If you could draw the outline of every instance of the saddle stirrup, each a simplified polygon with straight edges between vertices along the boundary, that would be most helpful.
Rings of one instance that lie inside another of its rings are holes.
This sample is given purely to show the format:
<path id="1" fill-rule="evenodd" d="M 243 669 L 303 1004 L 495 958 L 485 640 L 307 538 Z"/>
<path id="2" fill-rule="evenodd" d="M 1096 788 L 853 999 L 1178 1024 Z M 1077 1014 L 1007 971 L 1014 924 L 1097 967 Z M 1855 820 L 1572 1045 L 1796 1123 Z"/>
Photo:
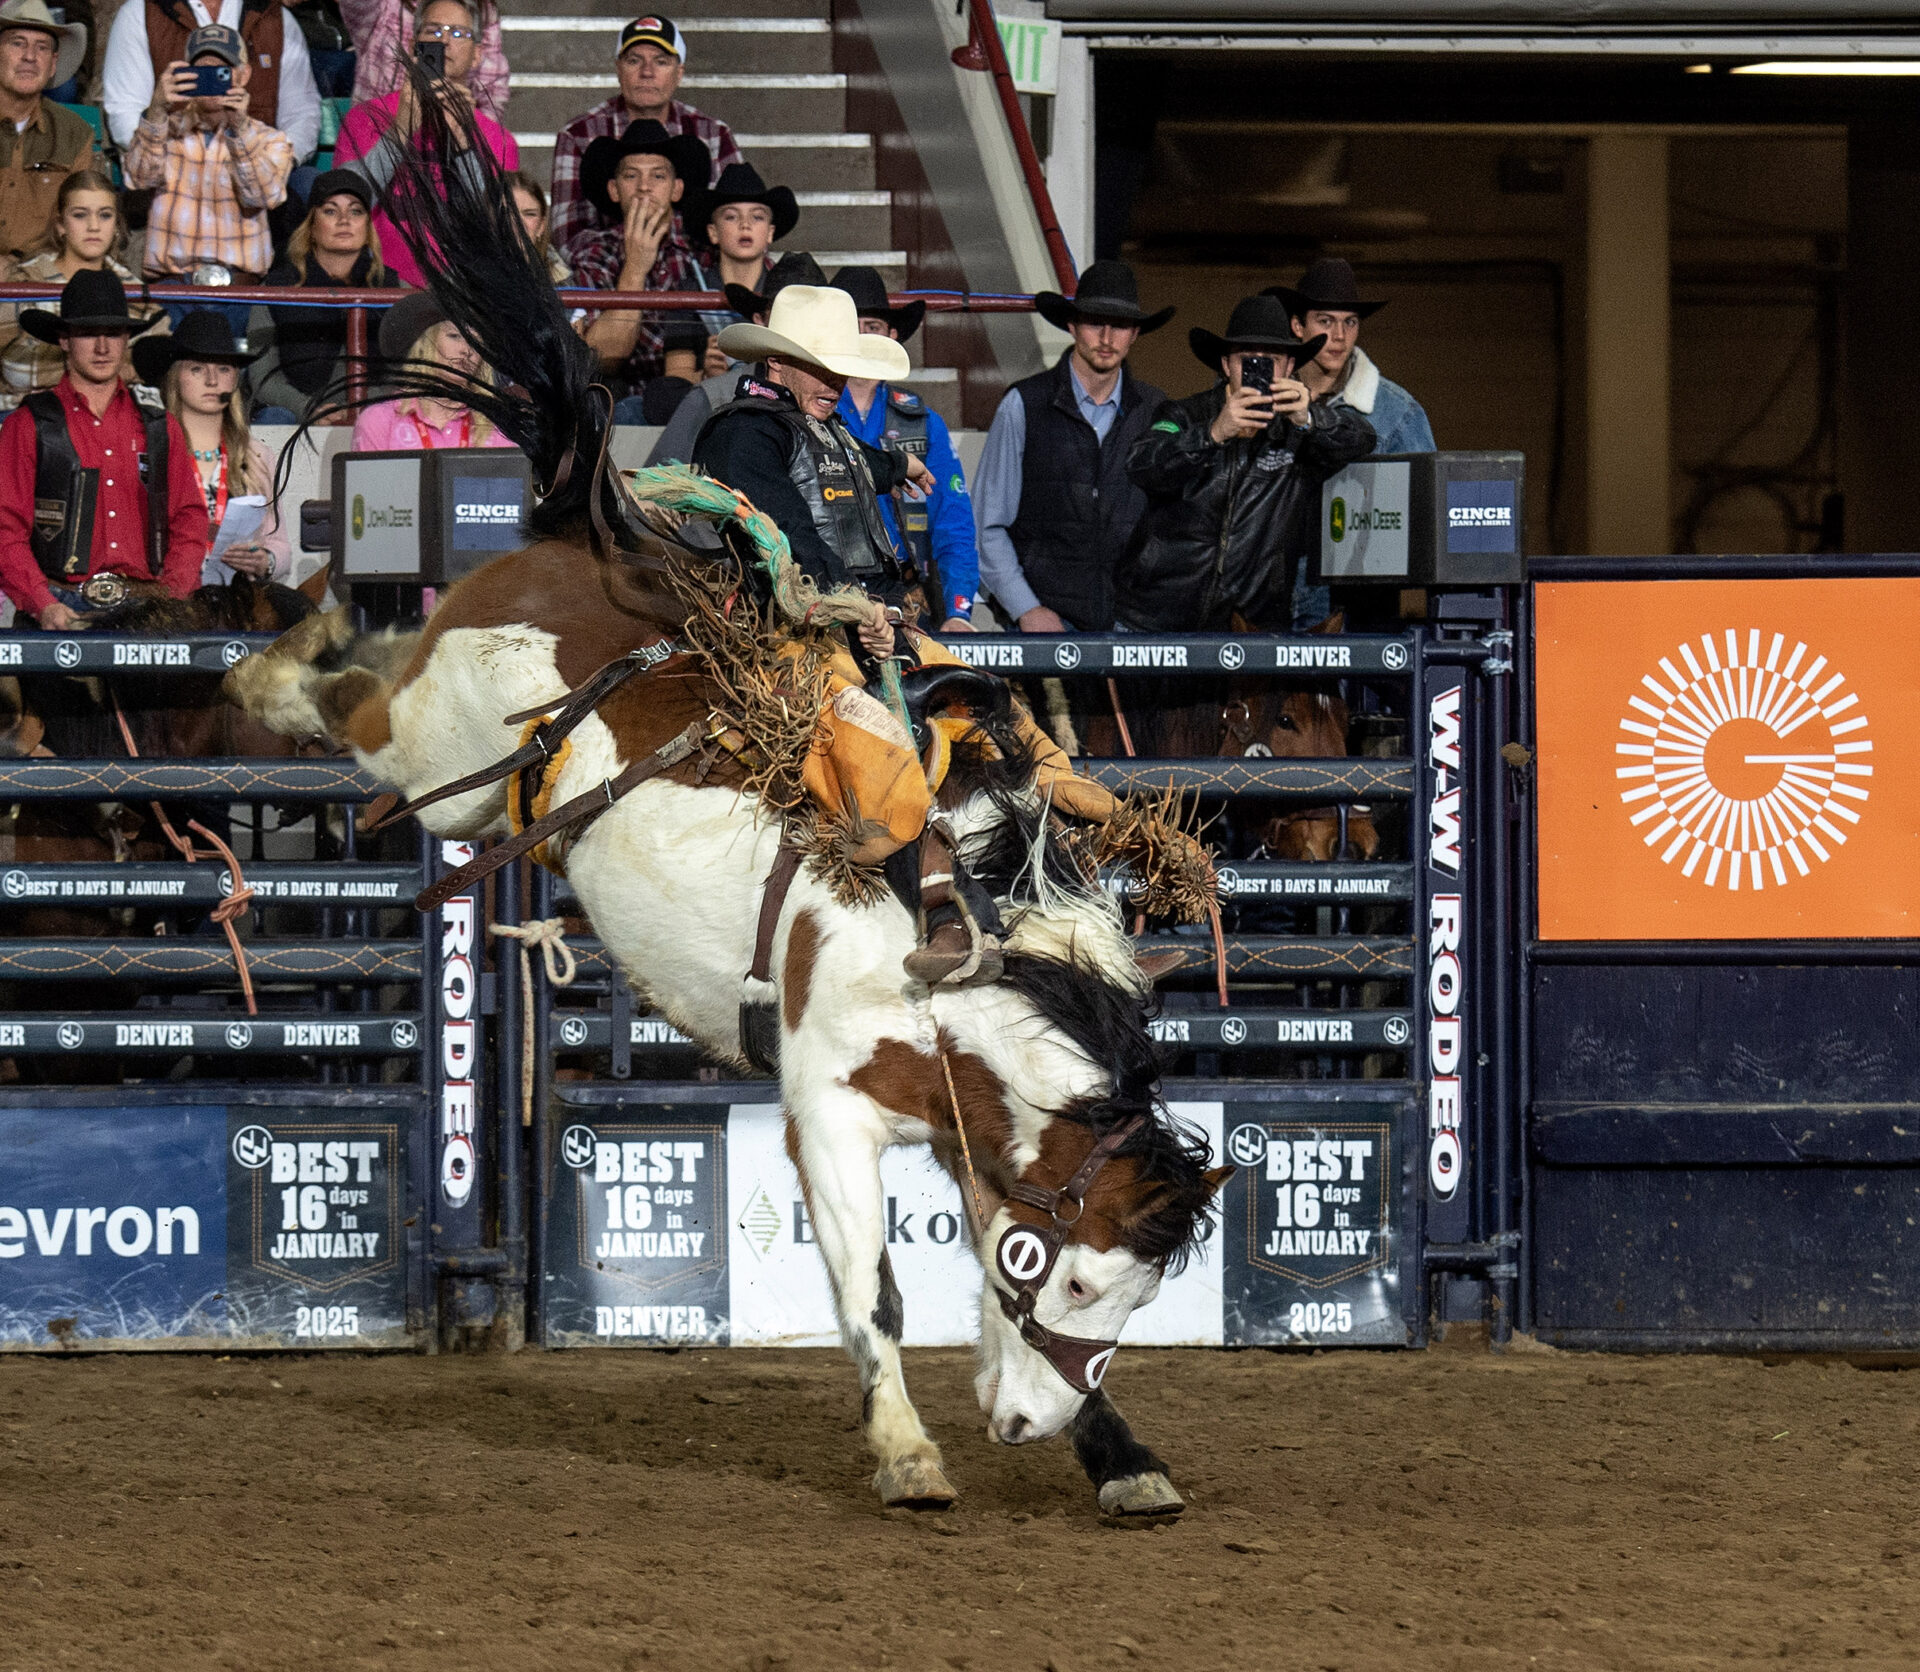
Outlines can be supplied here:
<path id="1" fill-rule="evenodd" d="M 920 944 L 902 961 L 905 974 L 930 988 L 955 988 L 990 984 L 1000 978 L 1004 965 L 1002 945 L 996 936 L 983 930 L 957 882 L 958 860 L 946 829 L 937 821 L 929 824 L 920 841 L 921 876 Z"/>

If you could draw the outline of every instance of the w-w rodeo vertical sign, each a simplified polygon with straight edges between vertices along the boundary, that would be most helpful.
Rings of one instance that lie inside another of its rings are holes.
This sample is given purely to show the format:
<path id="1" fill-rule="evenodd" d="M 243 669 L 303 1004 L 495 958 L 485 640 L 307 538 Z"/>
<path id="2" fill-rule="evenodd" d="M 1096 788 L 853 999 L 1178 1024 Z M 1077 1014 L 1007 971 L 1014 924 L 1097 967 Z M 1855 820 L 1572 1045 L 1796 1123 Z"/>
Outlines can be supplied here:
<path id="1" fill-rule="evenodd" d="M 1426 926 L 1424 979 L 1417 997 L 1427 1093 L 1426 1156 L 1428 1240 L 1442 1243 L 1467 1241 L 1472 1231 L 1469 1193 L 1463 1188 L 1470 1154 L 1469 1121 L 1478 1075 L 1468 999 L 1477 978 L 1474 915 L 1468 911 L 1468 868 L 1474 861 L 1472 834 L 1479 811 L 1472 803 L 1474 729 L 1470 722 L 1468 675 L 1463 669 L 1430 664 L 1420 688 L 1423 709 L 1412 722 L 1426 731 L 1426 763 L 1413 832 Z"/>
<path id="2" fill-rule="evenodd" d="M 433 1220 L 437 1248 L 474 1248 L 484 1243 L 484 1193 L 479 1189 L 483 1143 L 482 973 L 485 952 L 482 901 L 478 890 L 448 898 L 438 909 L 434 930 L 435 967 L 428 972 L 431 997 L 429 1039 L 430 1081 L 437 1095 L 437 1174 Z M 463 864 L 475 857 L 474 843 L 436 840 L 432 844 L 439 863 L 432 875 Z"/>

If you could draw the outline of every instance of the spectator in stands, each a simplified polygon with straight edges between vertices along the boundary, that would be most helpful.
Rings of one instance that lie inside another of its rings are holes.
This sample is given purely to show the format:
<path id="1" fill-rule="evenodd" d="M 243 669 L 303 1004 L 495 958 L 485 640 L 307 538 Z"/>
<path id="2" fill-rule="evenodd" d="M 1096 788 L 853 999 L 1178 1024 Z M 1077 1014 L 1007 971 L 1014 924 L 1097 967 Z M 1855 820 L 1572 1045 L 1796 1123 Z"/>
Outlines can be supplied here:
<path id="1" fill-rule="evenodd" d="M 1353 268 L 1344 259 L 1324 258 L 1311 264 L 1296 287 L 1274 286 L 1263 293 L 1284 303 L 1297 337 L 1324 336 L 1324 345 L 1314 358 L 1298 367 L 1298 377 L 1316 400 L 1335 400 L 1361 413 L 1375 429 L 1378 453 L 1432 452 L 1436 445 L 1425 410 L 1405 388 L 1385 378 L 1359 344 L 1360 323 L 1386 304 L 1382 301 L 1361 301 Z"/>
<path id="2" fill-rule="evenodd" d="M 186 61 L 173 61 L 156 84 L 151 107 L 139 123 L 125 158 L 125 176 L 130 189 L 158 188 L 148 216 L 144 270 L 149 281 L 204 284 L 259 283 L 273 262 L 267 213 L 284 200 L 295 155 L 286 135 L 249 114 L 250 67 L 240 33 L 217 23 L 197 30 L 186 40 Z M 192 67 L 226 65 L 233 71 L 230 91 L 213 97 L 194 97 Z M 250 303 L 225 307 L 237 335 L 246 331 Z M 189 309 L 175 305 L 167 310 L 176 323 Z"/>
<path id="3" fill-rule="evenodd" d="M 1051 369 L 1015 383 L 996 411 L 979 465 L 975 496 L 982 580 L 1002 613 L 1024 632 L 1103 631 L 1114 624 L 1112 574 L 1145 507 L 1145 498 L 1126 477 L 1126 458 L 1166 396 L 1124 368 L 1138 336 L 1161 328 L 1175 312 L 1171 306 L 1149 315 L 1139 304 L 1136 277 L 1124 261 L 1095 262 L 1080 278 L 1074 299 L 1043 291 L 1034 299 L 1041 315 L 1070 334 L 1074 342 Z"/>
<path id="4" fill-rule="evenodd" d="M 485 416 L 460 403 L 436 398 L 407 395 L 364 408 L 355 420 L 352 441 L 355 450 L 422 450 L 513 446 L 512 440 L 496 431 Z M 392 363 L 413 362 L 462 381 L 481 382 L 492 376 L 478 354 L 457 327 L 447 322 L 429 292 L 414 292 L 393 306 L 382 321 L 378 345 L 382 357 Z"/>
<path id="5" fill-rule="evenodd" d="M 514 171 L 506 176 L 506 184 L 513 195 L 517 213 L 537 254 L 545 263 L 556 287 L 566 287 L 573 283 L 572 268 L 554 245 L 550 236 L 550 216 L 547 196 L 535 178 L 525 171 Z"/>
<path id="6" fill-rule="evenodd" d="M 1339 258 L 1321 258 L 1310 265 L 1296 287 L 1274 286 L 1263 293 L 1284 303 L 1296 336 L 1324 335 L 1325 342 L 1318 355 L 1298 368 L 1299 379 L 1316 399 L 1342 402 L 1366 417 L 1376 432 L 1376 452 L 1390 454 L 1435 451 L 1434 437 L 1424 409 L 1404 387 L 1385 379 L 1358 343 L 1361 321 L 1386 304 L 1361 300 L 1352 265 Z M 1303 575 L 1296 583 L 1295 622 L 1316 623 L 1332 615 L 1331 588 L 1308 585 Z"/>
<path id="7" fill-rule="evenodd" d="M 675 208 L 690 184 L 698 190 L 705 165 L 706 149 L 693 135 L 673 135 L 651 120 L 632 123 L 620 139 L 597 139 L 588 147 L 581 178 L 590 201 L 608 203 L 622 217 L 616 226 L 585 234 L 573 244 L 570 254 L 578 284 L 598 290 L 701 290 L 705 282 L 697 259 L 682 235 Z M 704 329 L 691 314 L 663 320 L 636 310 L 597 312 L 583 334 L 609 373 L 625 383 L 617 392 L 636 402 L 627 415 L 616 412 L 617 422 L 639 422 L 638 398 L 647 382 L 664 374 L 694 380 Z"/>
<path id="8" fill-rule="evenodd" d="M 243 109 L 256 125 L 283 133 L 294 163 L 310 157 L 316 148 L 320 127 L 320 100 L 302 31 L 278 0 L 221 0 L 210 10 L 206 0 L 124 0 L 110 28 L 103 72 L 103 104 L 111 137 L 124 151 L 133 147 L 139 122 L 161 106 L 157 95 L 169 69 L 177 63 L 195 61 L 197 54 L 189 39 L 209 25 L 221 25 L 241 39 L 244 49 L 232 62 L 251 65 Z"/>
<path id="9" fill-rule="evenodd" d="M 333 170 L 316 178 L 305 217 L 291 237 L 285 254 L 268 273 L 268 285 L 317 290 L 392 287 L 399 283 L 382 259 L 382 249 L 371 219 L 371 195 L 364 177 L 350 170 Z M 292 306 L 276 303 L 271 306 L 273 349 L 268 359 L 256 367 L 252 379 L 257 422 L 270 422 L 267 409 L 284 409 L 296 423 L 306 417 L 316 397 L 345 376 L 348 313 L 342 308 Z M 349 414 L 333 414 L 322 421 L 333 425 L 352 422 Z"/>
<path id="10" fill-rule="evenodd" d="M 696 136 L 709 154 L 706 175 L 693 183 L 703 187 L 715 181 L 727 166 L 744 160 L 728 126 L 675 99 L 686 66 L 686 45 L 680 30 L 671 21 L 652 14 L 634 19 L 622 30 L 616 52 L 619 93 L 572 121 L 557 137 L 552 173 L 553 242 L 577 265 L 576 245 L 584 236 L 611 223 L 607 205 L 587 190 L 583 172 L 587 150 L 596 140 L 619 138 L 636 121 L 656 121 L 670 134 Z"/>
<path id="11" fill-rule="evenodd" d="M 377 199 L 388 187 L 402 149 L 409 143 L 417 122 L 412 84 L 408 83 L 351 111 L 342 126 L 335 152 L 336 167 L 351 166 L 367 179 Z M 436 83 L 436 93 L 445 109 L 454 114 L 473 103 L 466 82 L 476 50 L 476 12 L 468 0 L 429 0 L 414 13 L 416 50 L 421 42 L 445 45 L 446 76 Z M 386 264 L 408 286 L 423 286 L 426 278 L 385 210 L 376 207 L 373 220 Z M 473 122 L 481 140 L 503 171 L 516 171 L 520 162 L 516 141 L 493 117 L 476 111 Z"/>
<path id="12" fill-rule="evenodd" d="M 219 559 L 209 549 L 199 578 L 205 584 L 225 584 L 236 572 L 257 580 L 288 581 L 293 567 L 289 538 L 272 502 L 274 457 L 250 432 L 239 372 L 254 357 L 238 348 L 225 313 L 202 309 L 189 312 L 170 336 L 143 338 L 133 344 L 131 356 L 143 383 L 162 390 L 167 411 L 178 421 L 190 447 L 214 537 L 231 517 L 235 533 Z"/>
<path id="13" fill-rule="evenodd" d="M 705 236 L 715 252 L 713 261 L 703 264 L 700 289 L 713 290 L 736 286 L 751 290 L 764 282 L 773 265 L 770 246 L 788 236 L 798 223 L 799 211 L 794 193 L 787 187 L 768 188 L 750 163 L 730 164 L 693 214 L 705 220 Z M 724 374 L 732 363 L 716 344 L 719 333 L 731 324 L 745 322 L 737 312 L 726 310 L 699 315 L 708 336 L 701 372 L 706 379 Z"/>
<path id="14" fill-rule="evenodd" d="M 963 471 L 944 421 L 915 394 L 872 379 L 849 377 L 839 397 L 838 413 L 854 437 L 879 450 L 897 450 L 919 457 L 928 467 L 934 485 L 925 493 L 903 484 L 878 503 L 887 533 L 922 583 L 930 620 L 940 632 L 969 632 L 979 569 L 973 512 Z M 835 274 L 832 285 L 854 297 L 860 332 L 905 343 L 919 329 L 925 312 L 924 301 L 893 308 L 883 279 L 871 266 L 847 266 Z"/>
<path id="15" fill-rule="evenodd" d="M 40 240 L 47 230 L 62 183 L 76 172 L 101 168 L 95 132 L 83 117 L 43 97 L 47 88 L 69 79 L 86 54 L 87 32 L 83 26 L 56 23 L 42 0 L 6 0 L 0 7 L 0 255 L 19 256 Z"/>
<path id="16" fill-rule="evenodd" d="M 745 362 L 730 361 L 726 370 L 697 384 L 682 398 L 646 461 L 647 466 L 690 461 L 694 442 L 708 418 L 735 397 L 740 380 L 750 368 Z M 741 320 L 764 326 L 778 291 L 791 283 L 826 286 L 826 276 L 808 252 L 788 252 L 773 266 L 760 293 L 739 285 L 727 285 L 724 290 L 733 311 Z"/>
<path id="17" fill-rule="evenodd" d="M 1203 393 L 1162 404 L 1128 458 L 1129 476 L 1147 494 L 1148 506 L 1114 575 L 1118 618 L 1128 627 L 1153 632 L 1225 631 L 1242 621 L 1255 630 L 1286 631 L 1295 625 L 1292 606 L 1298 566 L 1317 530 L 1320 486 L 1338 468 L 1373 451 L 1374 430 L 1348 405 L 1315 400 L 1293 371 L 1320 352 L 1322 338 L 1297 339 L 1281 301 L 1266 295 L 1244 299 L 1234 308 L 1224 337 L 1197 327 L 1189 335 L 1194 353 L 1219 379 Z M 1257 356 L 1271 363 L 1248 365 Z"/>
<path id="18" fill-rule="evenodd" d="M 398 92 L 406 81 L 405 62 L 419 39 L 415 0 L 340 0 L 341 13 L 354 41 L 357 57 L 353 95 L 356 105 Z M 486 0 L 480 0 L 470 29 L 478 39 L 468 67 L 454 77 L 449 50 L 449 78 L 459 80 L 478 110 L 498 120 L 504 113 L 509 93 L 509 69 L 502 45 L 498 7 Z M 469 24 L 457 23 L 454 28 L 467 29 Z"/>
<path id="19" fill-rule="evenodd" d="M 135 275 L 116 258 L 126 249 L 127 236 L 117 194 L 106 175 L 89 169 L 66 175 L 60 184 L 51 225 L 35 247 L 0 273 L 6 282 L 64 283 L 82 269 L 112 271 L 124 284 L 135 283 Z M 19 304 L 0 304 L 0 409 L 11 411 L 30 390 L 52 387 L 65 372 L 65 360 L 59 348 L 23 332 L 18 323 Z M 122 370 L 131 377 L 131 364 Z"/>
<path id="20" fill-rule="evenodd" d="M 122 283 L 113 273 L 85 268 L 63 287 L 59 313 L 28 307 L 19 322 L 31 336 L 61 345 L 67 370 L 53 389 L 33 392 L 0 428 L 0 591 L 45 630 L 68 631 L 104 605 L 86 593 L 89 582 L 107 574 L 160 582 L 170 594 L 183 597 L 198 584 L 209 535 L 205 502 L 189 445 L 176 418 L 139 408 L 120 376 L 129 339 L 152 327 L 161 316 L 131 317 Z M 98 471 L 89 521 L 74 487 L 80 469 Z M 65 438 L 65 448 L 41 446 L 42 429 Z M 61 508 L 59 520 L 39 516 L 40 503 Z"/>

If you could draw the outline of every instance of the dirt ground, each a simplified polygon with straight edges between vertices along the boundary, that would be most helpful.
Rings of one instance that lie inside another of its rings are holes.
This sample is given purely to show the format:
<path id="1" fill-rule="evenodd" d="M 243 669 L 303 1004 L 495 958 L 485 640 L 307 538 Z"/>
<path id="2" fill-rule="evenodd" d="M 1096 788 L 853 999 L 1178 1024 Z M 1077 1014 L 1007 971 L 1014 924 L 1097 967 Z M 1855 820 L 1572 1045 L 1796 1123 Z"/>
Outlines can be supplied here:
<path id="1" fill-rule="evenodd" d="M 1920 1372 L 1724 1359 L 1626 1359 L 1447 1348 L 1424 1355 L 1123 1351 L 1109 1386 L 1140 1434 L 1169 1458 L 1192 1507 L 1179 1525 L 1147 1532 L 1106 1527 L 1064 1442 L 1007 1450 L 986 1445 L 962 1352 L 910 1353 L 909 1380 L 964 1499 L 940 1517 L 883 1511 L 868 1491 L 850 1366 L 831 1353 L 588 1353 L 518 1357 L 0 1360 L 0 1667 L 779 1668 L 1219 1668 L 1713 1668 L 1750 1660 L 1910 1668 L 1920 1660 L 1920 1534 L 1913 1488 Z"/>

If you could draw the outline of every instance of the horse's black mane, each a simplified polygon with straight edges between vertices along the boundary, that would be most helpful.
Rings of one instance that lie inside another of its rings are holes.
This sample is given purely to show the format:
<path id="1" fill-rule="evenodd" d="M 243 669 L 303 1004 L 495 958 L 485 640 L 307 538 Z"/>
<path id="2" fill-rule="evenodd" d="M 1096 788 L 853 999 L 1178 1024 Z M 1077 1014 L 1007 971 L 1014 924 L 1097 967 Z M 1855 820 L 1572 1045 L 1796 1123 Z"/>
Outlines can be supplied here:
<path id="1" fill-rule="evenodd" d="M 1124 1245 L 1139 1258 L 1179 1270 L 1205 1234 L 1214 1194 L 1202 1175 L 1213 1159 L 1205 1136 L 1171 1116 L 1159 1094 L 1162 1060 L 1147 1028 L 1153 1003 L 1115 984 L 1090 962 L 1008 954 L 1001 983 L 1020 994 L 1042 1020 L 1069 1038 L 1109 1079 L 1108 1095 L 1067 1105 L 1054 1113 L 1090 1128 L 1097 1137 L 1137 1115 L 1143 1123 L 1116 1153 L 1138 1159 L 1141 1181 L 1148 1186 L 1149 1211 L 1123 1228 Z M 993 896 L 1013 910 L 1029 909 L 1041 892 L 1084 896 L 1097 889 L 1062 842 L 1040 838 L 1051 811 L 1034 809 L 1017 786 L 1031 784 L 1031 754 L 1007 726 L 1008 738 L 993 730 L 994 741 L 1010 758 L 994 763 L 982 749 L 968 759 L 968 769 L 997 804 L 1001 816 L 985 849 L 969 856 L 969 870 Z"/>
<path id="2" fill-rule="evenodd" d="M 572 328 L 543 258 L 532 248 L 510 192 L 468 109 L 449 116 L 419 63 L 407 59 L 414 105 L 422 114 L 409 144 L 393 146 L 398 156 L 381 204 L 423 273 L 442 312 L 471 341 L 494 377 L 483 384 L 414 364 L 382 368 L 377 386 L 352 396 L 344 379 L 321 392 L 312 415 L 349 412 L 397 396 L 441 398 L 477 410 L 528 456 L 543 497 L 528 518 L 529 531 L 540 537 L 579 532 L 610 415 L 608 398 L 592 389 L 598 374 L 595 354 Z M 621 526 L 610 495 L 607 508 L 614 528 Z"/>
<path id="3" fill-rule="evenodd" d="M 1160 1056 L 1146 1028 L 1148 1003 L 1112 983 L 1089 964 L 1014 954 L 1007 957 L 1001 983 L 1020 994 L 1046 1022 L 1064 1034 L 1110 1077 L 1110 1091 L 1102 1098 L 1082 1100 L 1054 1111 L 1055 1115 L 1086 1126 L 1098 1137 L 1138 1115 L 1143 1122 L 1116 1154 L 1137 1159 L 1140 1181 L 1148 1187 L 1149 1210 L 1121 1228 L 1123 1244 L 1137 1257 L 1178 1272 L 1204 1239 L 1215 1193 L 1203 1176 L 1213 1157 L 1205 1136 L 1172 1115 L 1159 1095 Z"/>

